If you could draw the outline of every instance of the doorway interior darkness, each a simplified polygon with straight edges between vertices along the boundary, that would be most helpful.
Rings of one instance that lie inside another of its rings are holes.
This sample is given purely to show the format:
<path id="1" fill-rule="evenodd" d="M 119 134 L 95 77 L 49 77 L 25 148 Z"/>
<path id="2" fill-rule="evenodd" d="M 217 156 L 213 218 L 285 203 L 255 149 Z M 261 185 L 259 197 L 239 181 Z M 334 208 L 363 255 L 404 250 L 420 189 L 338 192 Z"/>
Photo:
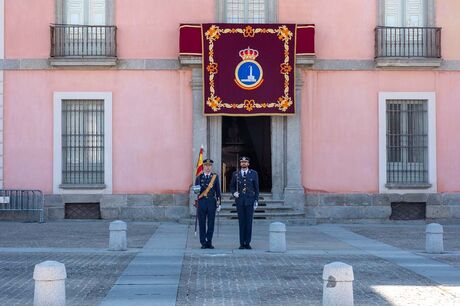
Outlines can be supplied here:
<path id="1" fill-rule="evenodd" d="M 270 117 L 266 116 L 256 117 L 228 117 L 224 116 L 222 119 L 222 166 L 223 192 L 229 192 L 230 181 L 232 173 L 236 170 L 238 156 L 248 156 L 250 159 L 250 167 L 258 172 L 259 176 L 259 188 L 261 192 L 271 192 L 272 184 L 271 153 L 271 123 Z"/>

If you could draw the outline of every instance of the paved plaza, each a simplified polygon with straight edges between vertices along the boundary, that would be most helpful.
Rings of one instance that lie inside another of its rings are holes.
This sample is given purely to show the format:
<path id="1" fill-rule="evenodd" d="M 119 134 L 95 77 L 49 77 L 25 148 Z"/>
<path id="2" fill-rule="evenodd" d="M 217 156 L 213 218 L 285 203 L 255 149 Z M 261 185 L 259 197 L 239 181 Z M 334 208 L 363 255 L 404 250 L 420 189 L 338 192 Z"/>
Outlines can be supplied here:
<path id="1" fill-rule="evenodd" d="M 54 260 L 64 263 L 67 271 L 66 290 L 68 305 L 262 305 L 322 305 L 322 271 L 325 264 L 336 261 L 341 261 L 353 266 L 355 280 L 353 285 L 355 305 L 460 305 L 460 225 L 444 225 L 444 241 L 445 253 L 437 255 L 425 253 L 425 225 L 420 223 L 392 224 L 354 224 L 287 225 L 287 253 L 269 253 L 269 222 L 255 222 L 253 234 L 252 250 L 238 250 L 238 222 L 225 222 L 214 235 L 215 250 L 202 250 L 192 226 L 174 223 L 128 222 L 128 250 L 123 252 L 108 251 L 109 221 L 61 221 L 42 224 L 13 222 L 0 222 L 0 305 L 32 305 L 34 285 L 32 278 L 34 265 L 45 260 Z"/>

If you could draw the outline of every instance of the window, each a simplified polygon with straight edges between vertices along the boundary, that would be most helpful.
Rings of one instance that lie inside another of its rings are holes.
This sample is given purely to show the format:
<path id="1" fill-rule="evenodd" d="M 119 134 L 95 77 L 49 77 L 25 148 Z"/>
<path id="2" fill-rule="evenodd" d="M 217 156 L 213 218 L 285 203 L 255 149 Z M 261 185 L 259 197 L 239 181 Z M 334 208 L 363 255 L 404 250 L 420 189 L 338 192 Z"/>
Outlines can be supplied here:
<path id="1" fill-rule="evenodd" d="M 53 193 L 78 193 L 79 190 L 96 193 L 111 193 L 112 187 L 112 127 L 112 110 L 111 93 L 101 92 L 59 92 L 54 94 L 54 145 L 53 178 Z"/>
<path id="2" fill-rule="evenodd" d="M 64 0 L 65 20 L 65 24 L 82 25 L 106 25 L 106 0 Z"/>
<path id="3" fill-rule="evenodd" d="M 230 23 L 277 23 L 278 4 L 278 0 L 216 0 L 217 12 L 217 18 L 219 22 Z"/>
<path id="4" fill-rule="evenodd" d="M 227 0 L 225 3 L 226 7 L 225 8 L 226 13 L 225 18 L 228 23 L 266 23 L 266 7 L 265 0 Z"/>
<path id="5" fill-rule="evenodd" d="M 439 66 L 441 55 L 441 28 L 435 27 L 434 20 L 434 0 L 379 0 L 380 15 L 379 20 L 380 25 L 376 29 L 376 58 L 400 57 L 405 58 L 417 58 L 428 61 L 421 66 Z M 396 62 L 395 65 L 404 65 L 406 64 Z"/>
<path id="6" fill-rule="evenodd" d="M 56 0 L 56 23 L 51 25 L 51 65 L 69 65 L 70 61 L 74 65 L 115 65 L 117 53 L 116 48 L 116 26 L 112 25 L 114 13 L 114 0 Z"/>
<path id="7" fill-rule="evenodd" d="M 104 184 L 104 100 L 62 100 L 62 185 L 91 185 Z"/>
<path id="8" fill-rule="evenodd" d="M 384 26 L 403 27 L 423 27 L 427 25 L 427 5 L 426 0 L 385 0 L 384 19 Z"/>
<path id="9" fill-rule="evenodd" d="M 427 114 L 427 100 L 387 100 L 386 107 L 387 127 L 386 131 L 387 145 L 387 184 L 428 184 L 428 137 Z"/>
<path id="10" fill-rule="evenodd" d="M 381 192 L 408 192 L 412 191 L 423 192 L 436 192 L 436 168 L 435 163 L 436 157 L 435 110 L 435 93 L 379 93 L 379 100 L 379 178 Z"/>

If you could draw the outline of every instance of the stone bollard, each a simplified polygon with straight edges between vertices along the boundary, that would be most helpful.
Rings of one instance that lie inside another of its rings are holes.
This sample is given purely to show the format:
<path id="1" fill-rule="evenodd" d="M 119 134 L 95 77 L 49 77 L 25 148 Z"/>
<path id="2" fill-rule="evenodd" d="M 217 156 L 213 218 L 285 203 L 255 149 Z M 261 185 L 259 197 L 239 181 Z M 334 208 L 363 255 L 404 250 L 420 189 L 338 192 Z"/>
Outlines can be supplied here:
<path id="1" fill-rule="evenodd" d="M 439 254 L 443 252 L 443 229 L 442 225 L 435 223 L 431 223 L 426 226 L 426 252 L 428 253 L 435 254 Z"/>
<path id="2" fill-rule="evenodd" d="M 323 306 L 354 306 L 353 295 L 353 282 L 354 278 L 352 266 L 349 265 L 342 262 L 333 262 L 324 266 L 323 273 Z"/>
<path id="3" fill-rule="evenodd" d="M 127 226 L 126 222 L 120 221 L 122 220 L 118 220 L 110 223 L 109 230 L 110 230 L 109 245 L 109 250 L 116 251 L 123 251 L 127 250 L 127 241 L 126 234 Z"/>
<path id="4" fill-rule="evenodd" d="M 269 251 L 272 252 L 277 252 L 281 253 L 286 252 L 286 225 L 280 222 L 274 222 L 270 224 L 269 231 Z"/>
<path id="5" fill-rule="evenodd" d="M 33 276 L 35 281 L 34 298 L 33 306 L 66 306 L 66 301 L 65 286 L 66 272 L 65 265 L 55 261 L 45 261 L 36 265 L 35 266 Z"/>

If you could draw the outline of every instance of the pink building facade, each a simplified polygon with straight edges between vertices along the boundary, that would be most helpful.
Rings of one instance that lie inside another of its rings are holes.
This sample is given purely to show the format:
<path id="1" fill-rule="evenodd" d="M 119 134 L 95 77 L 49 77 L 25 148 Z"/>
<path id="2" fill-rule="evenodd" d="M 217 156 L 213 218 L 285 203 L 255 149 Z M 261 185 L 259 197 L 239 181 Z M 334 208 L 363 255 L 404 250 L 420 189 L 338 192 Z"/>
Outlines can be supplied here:
<path id="1" fill-rule="evenodd" d="M 38 189 L 44 192 L 48 219 L 64 219 L 72 207 L 96 204 L 103 219 L 187 220 L 192 213 L 190 188 L 196 159 L 201 143 L 215 163 L 215 171 L 224 177 L 233 164 L 228 153 L 234 139 L 239 139 L 237 152 L 250 154 L 264 181 L 262 188 L 268 210 L 274 209 L 264 217 L 303 219 L 309 222 L 397 219 L 401 218 L 460 219 L 460 140 L 455 135 L 460 128 L 460 21 L 452 12 L 460 11 L 460 3 L 455 0 L 346 0 L 185 0 L 181 1 L 63 0 L 24 1 L 0 0 L 4 20 L 0 48 L 2 60 L 1 182 L 4 189 Z M 239 117 L 203 116 L 201 56 L 179 56 L 179 24 L 184 23 L 210 23 L 214 22 L 315 24 L 315 55 L 297 56 L 296 111 L 295 116 Z M 250 130 L 255 136 L 248 140 L 242 136 Z"/>

